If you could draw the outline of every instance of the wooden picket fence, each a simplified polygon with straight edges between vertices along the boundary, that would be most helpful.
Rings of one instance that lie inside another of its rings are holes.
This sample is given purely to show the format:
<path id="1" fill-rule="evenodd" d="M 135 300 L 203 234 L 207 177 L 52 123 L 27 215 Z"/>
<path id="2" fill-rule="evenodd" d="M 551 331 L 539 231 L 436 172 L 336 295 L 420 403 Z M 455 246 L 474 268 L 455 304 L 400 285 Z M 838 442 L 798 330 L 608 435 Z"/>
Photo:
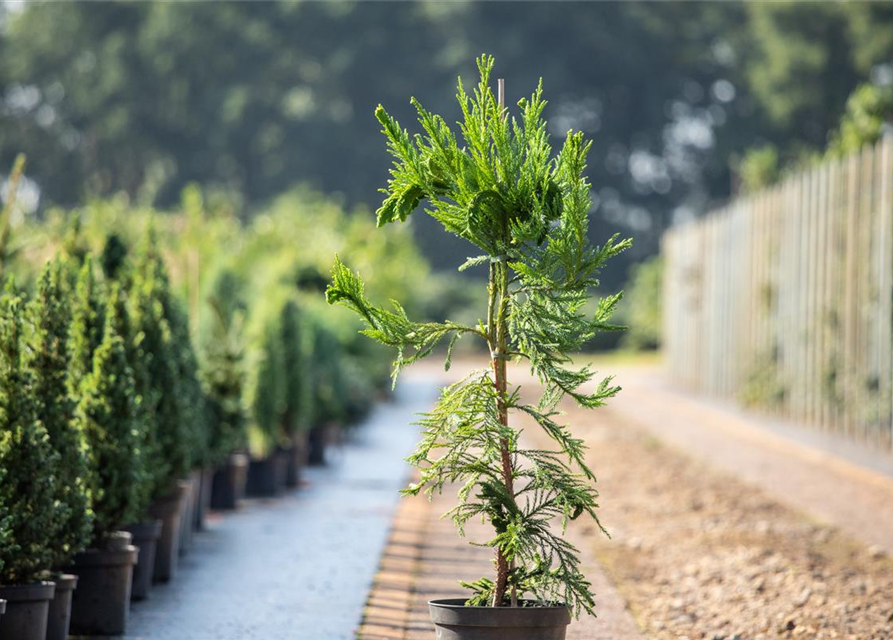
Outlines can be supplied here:
<path id="1" fill-rule="evenodd" d="M 672 378 L 698 392 L 728 397 L 819 427 L 838 431 L 888 450 L 893 442 L 893 137 L 889 136 L 844 159 L 826 162 L 790 177 L 777 186 L 735 201 L 701 219 L 670 229 L 663 238 L 664 273 L 663 312 L 665 354 Z"/>

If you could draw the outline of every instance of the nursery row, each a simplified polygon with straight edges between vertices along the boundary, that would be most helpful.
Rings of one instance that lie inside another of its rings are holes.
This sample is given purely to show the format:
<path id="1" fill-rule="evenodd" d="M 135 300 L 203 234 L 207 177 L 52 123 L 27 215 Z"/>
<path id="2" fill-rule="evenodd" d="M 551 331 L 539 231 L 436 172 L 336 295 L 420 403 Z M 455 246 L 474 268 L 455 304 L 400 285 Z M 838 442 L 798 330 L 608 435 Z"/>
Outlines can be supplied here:
<path id="1" fill-rule="evenodd" d="M 67 234 L 53 232 L 52 221 L 19 232 L 26 246 L 3 270 L 18 275 L 19 285 L 10 276 L 0 303 L 0 604 L 0 640 L 63 639 L 73 635 L 113 635 L 125 632 L 131 599 L 145 598 L 152 583 L 168 581 L 208 507 L 234 508 L 245 492 L 268 496 L 297 481 L 301 464 L 322 462 L 326 445 L 339 430 L 361 416 L 387 385 L 386 369 L 365 366 L 370 354 L 355 345 L 356 325 L 332 322 L 321 299 L 322 277 L 309 258 L 313 250 L 283 242 L 313 218 L 323 233 L 328 223 L 287 207 L 244 228 L 231 218 L 207 225 L 194 255 L 176 248 L 189 215 L 143 215 L 113 203 L 98 203 L 78 212 Z M 334 219 L 327 226 L 344 251 L 366 242 L 343 240 L 349 229 L 336 229 Z M 51 255 L 41 271 L 32 270 L 35 255 Z M 105 228 L 97 247 L 94 229 Z"/>

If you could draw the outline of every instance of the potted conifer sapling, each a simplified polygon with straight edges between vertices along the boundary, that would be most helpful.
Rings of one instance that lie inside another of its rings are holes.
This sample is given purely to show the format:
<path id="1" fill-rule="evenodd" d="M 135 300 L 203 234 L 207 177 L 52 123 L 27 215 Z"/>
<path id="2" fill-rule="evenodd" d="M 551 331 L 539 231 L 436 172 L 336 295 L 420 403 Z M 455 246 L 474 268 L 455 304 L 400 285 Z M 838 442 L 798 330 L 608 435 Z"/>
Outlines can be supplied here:
<path id="1" fill-rule="evenodd" d="M 73 569 L 80 579 L 72 601 L 71 632 L 75 635 L 118 635 L 125 631 L 129 615 L 133 567 L 137 562 L 138 549 L 131 544 L 132 535 L 122 530 L 123 525 L 133 522 L 140 513 L 141 484 L 147 481 L 139 446 L 135 392 L 132 372 L 128 364 L 125 344 L 118 331 L 115 315 L 121 307 L 119 284 L 113 284 L 107 300 L 98 292 L 89 293 L 93 286 L 92 263 L 88 260 L 81 271 L 71 334 L 72 364 L 78 363 L 76 369 L 90 362 L 90 368 L 83 377 L 75 380 L 79 400 L 75 416 L 88 444 L 88 486 L 91 493 L 94 517 L 91 543 L 87 550 L 74 557 Z M 93 315 L 101 309 L 101 316 Z"/>
<path id="2" fill-rule="evenodd" d="M 395 160 L 383 205 L 377 210 L 378 226 L 406 219 L 425 199 L 428 213 L 448 231 L 468 241 L 480 251 L 459 269 L 479 266 L 487 270 L 487 315 L 475 325 L 411 321 L 398 303 L 388 310 L 367 300 L 361 278 L 336 258 L 327 301 L 342 304 L 360 314 L 369 337 L 398 350 L 393 373 L 429 354 L 442 339 L 448 341 L 447 366 L 454 342 L 464 335 L 482 340 L 490 355 L 490 367 L 472 373 L 444 389 L 432 411 L 422 416 L 423 440 L 408 461 L 419 469 L 420 479 L 404 491 L 410 495 L 435 492 L 456 484 L 459 502 L 449 513 L 461 532 L 468 520 L 484 518 L 492 525 L 495 575 L 462 584 L 471 590 L 468 599 L 431 601 L 430 610 L 439 638 L 468 639 L 563 638 L 572 613 L 592 612 L 594 604 L 589 582 L 581 572 L 578 552 L 562 535 L 569 521 L 585 516 L 597 522 L 595 478 L 584 462 L 584 444 L 559 422 L 558 403 L 566 397 L 585 408 L 597 407 L 618 391 L 609 378 L 594 383 L 594 370 L 573 365 L 569 354 L 578 351 L 596 332 L 617 329 L 609 321 L 620 294 L 600 299 L 589 317 L 583 313 L 604 263 L 630 245 L 613 237 L 600 247 L 591 246 L 587 235 L 591 188 L 584 175 L 588 144 L 580 133 L 569 132 L 559 153 L 553 157 L 545 120 L 541 84 L 528 99 L 519 101 L 520 119 L 512 119 L 488 86 L 494 59 L 479 58 L 480 82 L 473 96 L 467 95 L 460 80 L 458 89 L 463 145 L 441 117 L 430 113 L 413 99 L 424 134 L 411 138 L 381 106 L 375 111 Z M 543 385 L 540 399 L 528 403 L 509 379 L 508 361 L 521 361 Z M 549 450 L 523 443 L 513 415 L 532 419 L 555 444 Z"/>
<path id="3" fill-rule="evenodd" d="M 146 405 L 148 438 L 154 444 L 147 454 L 146 467 L 150 474 L 152 500 L 149 509 L 149 516 L 162 522 L 161 534 L 157 544 L 153 574 L 153 582 L 167 582 L 174 576 L 178 565 L 181 526 L 189 485 L 184 479 L 189 469 L 188 437 L 181 413 L 182 401 L 179 386 L 179 368 L 177 364 L 172 329 L 167 318 L 167 310 L 172 303 L 167 275 L 155 245 L 154 233 L 150 230 L 145 244 L 140 248 L 133 274 L 130 294 L 132 299 L 132 320 L 134 331 L 141 335 L 141 349 L 145 357 L 145 368 L 141 377 L 136 380 L 138 394 Z"/>
<path id="4" fill-rule="evenodd" d="M 56 260 L 46 265 L 37 283 L 36 294 L 27 306 L 26 341 L 29 348 L 26 354 L 26 364 L 31 373 L 38 419 L 47 431 L 49 441 L 59 458 L 55 468 L 57 497 L 56 501 L 60 532 L 54 551 L 52 581 L 56 583 L 55 595 L 50 607 L 46 640 L 67 640 L 73 591 L 77 584 L 77 575 L 58 571 L 69 564 L 75 555 L 83 550 L 90 541 L 92 514 L 89 493 L 86 485 L 87 467 L 84 438 L 74 419 L 75 403 L 69 384 L 68 328 L 71 321 L 71 310 L 60 261 Z"/>
<path id="5" fill-rule="evenodd" d="M 218 509 L 235 509 L 244 494 L 247 475 L 248 458 L 245 454 L 247 417 L 244 402 L 245 377 L 243 332 L 244 324 L 244 307 L 239 294 L 240 284 L 235 274 L 230 269 L 223 269 L 215 280 L 212 295 L 207 299 L 212 311 L 209 337 L 203 344 L 202 374 L 210 417 L 210 446 L 216 469 L 213 477 L 210 507 Z"/>
<path id="6" fill-rule="evenodd" d="M 24 302 L 10 284 L 0 300 L 0 595 L 7 602 L 0 628 L 0 640 L 45 640 L 49 607 L 54 595 L 55 583 L 43 579 L 53 562 L 58 541 L 59 521 L 56 516 L 57 489 L 54 471 L 59 458 L 50 444 L 46 431 L 37 418 L 37 405 L 31 371 L 25 366 L 23 328 Z"/>
<path id="7" fill-rule="evenodd" d="M 133 376 L 134 388 L 134 431 L 144 473 L 134 492 L 133 520 L 121 528 L 132 536 L 132 544 L 140 550 L 133 571 L 131 590 L 131 600 L 138 601 L 148 597 L 154 571 L 157 547 L 162 531 L 162 521 L 149 515 L 149 507 L 154 487 L 151 474 L 148 470 L 158 459 L 159 453 L 152 421 L 151 411 L 155 391 L 149 383 L 149 361 L 153 356 L 146 351 L 142 333 L 136 330 L 130 314 L 133 303 L 132 290 L 127 289 L 131 273 L 125 269 L 126 248 L 116 235 L 110 235 L 103 253 L 101 262 L 107 282 L 115 282 L 116 288 L 108 303 L 115 305 L 112 317 L 115 332 L 123 341 L 126 362 Z"/>

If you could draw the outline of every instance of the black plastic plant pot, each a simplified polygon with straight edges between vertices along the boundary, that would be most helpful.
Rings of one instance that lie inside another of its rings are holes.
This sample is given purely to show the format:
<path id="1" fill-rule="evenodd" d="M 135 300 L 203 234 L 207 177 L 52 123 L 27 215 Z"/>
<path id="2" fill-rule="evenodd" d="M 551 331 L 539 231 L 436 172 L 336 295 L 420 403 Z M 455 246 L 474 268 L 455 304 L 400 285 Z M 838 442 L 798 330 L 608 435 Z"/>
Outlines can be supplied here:
<path id="1" fill-rule="evenodd" d="M 132 539 L 130 534 L 122 531 L 115 534 L 104 549 L 89 549 L 75 557 L 73 568 L 79 577 L 78 588 L 73 592 L 70 631 L 71 635 L 120 635 L 125 632 L 129 616 L 133 569 L 138 557 L 138 549 L 131 544 Z"/>
<path id="2" fill-rule="evenodd" d="M 443 599 L 429 601 L 429 612 L 435 627 L 437 640 L 565 640 L 567 627 L 571 619 L 569 609 L 563 606 L 547 607 L 537 606 L 529 602 L 522 602 L 520 607 L 466 607 L 463 599 Z"/>
<path id="3" fill-rule="evenodd" d="M 185 481 L 180 481 L 173 492 L 154 501 L 149 507 L 149 516 L 162 522 L 161 535 L 158 540 L 153 573 L 153 582 L 168 582 L 176 572 L 179 554 L 180 532 L 180 518 L 189 484 Z"/>
<path id="4" fill-rule="evenodd" d="M 299 485 L 303 468 L 306 464 L 306 433 L 302 432 L 294 435 L 290 453 L 286 474 L 286 486 L 290 488 L 296 487 Z"/>
<path id="5" fill-rule="evenodd" d="M 210 509 L 212 486 L 213 482 L 214 470 L 212 466 L 206 466 L 200 472 L 200 482 L 194 518 L 194 527 L 195 531 L 203 531 L 206 527 L 205 519 Z"/>
<path id="6" fill-rule="evenodd" d="M 162 533 L 162 520 L 153 520 L 131 525 L 124 529 L 132 535 L 132 542 L 139 550 L 138 559 L 133 571 L 131 594 L 131 600 L 138 601 L 147 598 L 151 587 L 158 542 Z"/>
<path id="7" fill-rule="evenodd" d="M 246 486 L 249 460 L 245 454 L 232 454 L 225 465 L 218 468 L 214 475 L 211 499 L 211 509 L 232 510 L 237 508 L 240 500 L 244 498 Z"/>
<path id="8" fill-rule="evenodd" d="M 308 464 L 314 466 L 324 465 L 326 460 L 326 454 L 327 434 L 328 430 L 326 425 L 320 424 L 310 428 L 307 437 L 307 448 L 308 446 L 307 456 Z"/>
<path id="9" fill-rule="evenodd" d="M 54 582 L 40 582 L 35 584 L 0 586 L 0 599 L 6 600 L 6 607 L 0 623 L 0 640 L 45 640 L 46 636 L 50 601 L 54 598 L 55 586 Z"/>
<path id="10" fill-rule="evenodd" d="M 197 507 L 198 497 L 200 490 L 200 484 L 201 474 L 200 470 L 193 470 L 187 478 L 188 486 L 186 499 L 180 521 L 180 541 L 179 552 L 181 556 L 186 554 L 192 545 L 194 526 L 195 511 Z"/>
<path id="11" fill-rule="evenodd" d="M 257 460 L 253 459 L 249 462 L 246 491 L 248 496 L 253 497 L 271 497 L 276 495 L 277 491 L 277 464 L 278 454 L 275 452 L 265 457 Z"/>
<path id="12" fill-rule="evenodd" d="M 62 574 L 52 578 L 56 585 L 53 599 L 50 603 L 49 607 L 46 636 L 46 640 L 67 640 L 69 632 L 72 604 L 73 591 L 77 588 L 78 576 L 71 574 Z"/>
<path id="13" fill-rule="evenodd" d="M 275 480 L 276 493 L 280 493 L 285 491 L 287 487 L 287 478 L 289 462 L 292 455 L 292 447 L 282 448 L 276 450 L 274 464 Z"/>

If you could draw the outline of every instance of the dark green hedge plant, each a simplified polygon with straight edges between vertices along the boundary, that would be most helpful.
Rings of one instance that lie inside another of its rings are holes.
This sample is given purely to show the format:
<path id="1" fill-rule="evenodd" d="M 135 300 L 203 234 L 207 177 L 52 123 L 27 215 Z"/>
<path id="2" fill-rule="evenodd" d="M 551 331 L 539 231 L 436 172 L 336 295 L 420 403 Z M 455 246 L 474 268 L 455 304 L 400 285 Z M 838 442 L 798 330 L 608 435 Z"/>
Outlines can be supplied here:
<path id="1" fill-rule="evenodd" d="M 244 332 L 245 307 L 240 293 L 241 285 L 236 275 L 230 269 L 222 269 L 216 276 L 208 302 L 211 311 L 210 326 L 203 341 L 201 365 L 201 375 L 207 402 L 209 429 L 209 451 L 210 461 L 215 464 L 223 463 L 232 452 L 244 450 L 247 445 L 247 414 L 244 398 L 246 379 Z"/>
<path id="2" fill-rule="evenodd" d="M 27 341 L 26 365 L 32 378 L 37 418 L 46 430 L 52 447 L 58 456 L 58 462 L 54 469 L 56 480 L 56 509 L 60 524 L 60 532 L 54 546 L 56 552 L 52 565 L 56 569 L 68 565 L 75 554 L 83 550 L 90 541 L 92 529 L 92 509 L 86 480 L 88 468 L 83 434 L 74 418 L 76 402 L 69 385 L 70 355 L 68 349 L 69 327 L 72 320 L 70 300 L 63 283 L 63 264 L 56 260 L 46 265 L 38 280 L 35 295 L 27 305 L 25 326 Z"/>
<path id="3" fill-rule="evenodd" d="M 116 316 L 121 308 L 119 297 L 123 295 L 118 284 L 111 284 L 104 317 L 103 338 L 92 357 L 92 369 L 79 386 L 78 421 L 88 443 L 89 481 L 94 513 L 93 544 L 101 547 L 111 534 L 142 516 L 139 500 L 142 492 L 141 484 L 147 481 L 143 465 L 137 420 L 136 394 L 132 371 L 127 361 L 126 345 L 116 329 L 119 324 Z M 76 323 L 72 330 L 76 338 L 80 330 Z"/>
<path id="4" fill-rule="evenodd" d="M 182 411 L 183 401 L 180 382 L 180 366 L 178 361 L 176 335 L 167 318 L 167 311 L 173 303 L 169 282 L 152 234 L 140 248 L 132 275 L 131 302 L 132 311 L 131 318 L 135 332 L 140 335 L 140 346 L 146 369 L 136 381 L 136 390 L 145 404 L 151 433 L 148 437 L 155 444 L 148 453 L 147 469 L 152 473 L 152 498 L 159 498 L 173 491 L 178 480 L 186 476 L 190 469 L 191 455 L 189 448 L 189 426 L 184 421 Z"/>
<path id="5" fill-rule="evenodd" d="M 0 482 L 0 516 L 3 520 L 0 536 L 0 585 L 32 583 L 40 579 L 58 557 L 55 551 L 61 526 L 56 503 L 58 495 L 55 474 L 60 458 L 53 449 L 46 431 L 38 420 L 38 406 L 32 373 L 25 365 L 25 343 L 23 333 L 24 301 L 9 284 L 0 300 L 0 468 L 3 472 Z"/>
<path id="6" fill-rule="evenodd" d="M 464 584 L 472 590 L 469 605 L 519 606 L 525 594 L 538 603 L 565 603 L 575 611 L 594 609 L 590 583 L 581 572 L 578 551 L 564 538 L 564 526 L 583 515 L 597 522 L 595 477 L 584 461 L 585 446 L 560 420 L 559 403 L 566 397 L 586 408 L 597 407 L 618 391 L 609 378 L 591 385 L 595 374 L 588 366 L 576 366 L 569 357 L 600 331 L 617 329 L 609 321 L 620 295 L 601 298 L 592 317 L 582 313 L 605 262 L 630 245 L 613 237 L 600 247 L 590 246 L 587 232 L 592 190 L 584 174 L 589 144 L 580 133 L 569 132 L 559 153 L 553 156 L 546 124 L 541 86 L 519 103 L 520 119 L 510 117 L 489 88 L 493 58 L 479 58 L 480 82 L 472 97 L 458 84 L 461 142 L 445 121 L 413 100 L 424 134 L 411 137 L 380 105 L 376 111 L 395 161 L 382 205 L 377 212 L 379 226 L 407 219 L 420 205 L 448 231 L 470 242 L 480 251 L 459 268 L 486 268 L 487 315 L 474 324 L 413 322 L 397 302 L 388 310 L 368 301 L 360 277 L 336 258 L 327 299 L 355 310 L 367 325 L 365 335 L 397 349 L 394 376 L 404 367 L 428 355 L 443 340 L 448 340 L 447 368 L 454 343 L 464 335 L 482 340 L 490 355 L 490 367 L 474 372 L 444 389 L 434 409 L 423 417 L 424 438 L 409 461 L 420 469 L 421 480 L 404 491 L 408 494 L 439 491 L 451 483 L 458 486 L 458 505 L 449 512 L 461 533 L 467 521 L 483 517 L 493 526 L 493 536 L 487 543 L 495 552 L 495 576 Z M 530 404 L 508 378 L 508 361 L 519 361 L 530 368 L 544 388 L 538 401 Z M 532 418 L 553 442 L 554 449 L 541 450 L 521 441 L 519 428 L 509 421 L 512 414 Z"/>

